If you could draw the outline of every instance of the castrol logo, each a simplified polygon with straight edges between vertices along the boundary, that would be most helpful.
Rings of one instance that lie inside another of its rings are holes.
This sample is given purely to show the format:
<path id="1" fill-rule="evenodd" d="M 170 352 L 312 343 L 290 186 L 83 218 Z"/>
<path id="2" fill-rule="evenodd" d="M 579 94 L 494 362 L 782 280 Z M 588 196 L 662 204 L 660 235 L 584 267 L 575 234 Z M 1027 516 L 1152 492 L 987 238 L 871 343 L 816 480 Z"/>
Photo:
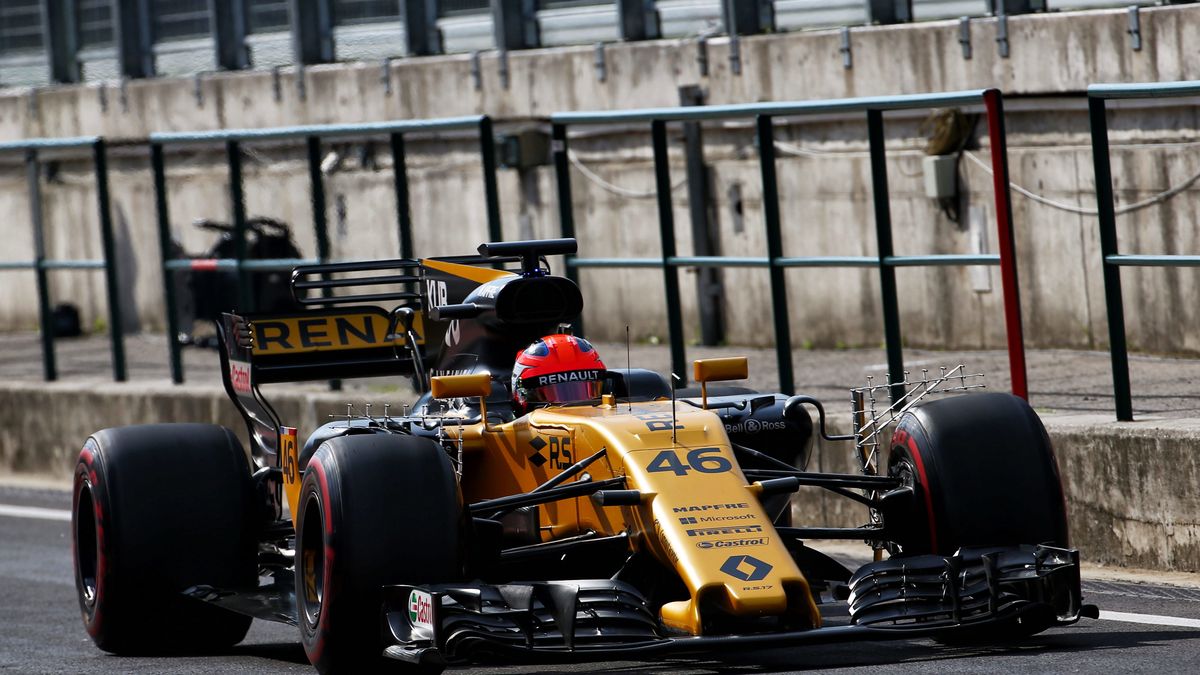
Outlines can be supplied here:
<path id="1" fill-rule="evenodd" d="M 250 367 L 246 364 L 241 363 L 234 361 L 229 361 L 229 371 L 230 381 L 235 392 L 242 394 L 248 394 L 252 391 Z"/>
<path id="2" fill-rule="evenodd" d="M 410 594 L 408 604 L 408 612 L 410 624 L 415 628 L 423 628 L 431 631 L 433 627 L 432 597 L 429 593 L 417 590 L 413 590 Z"/>

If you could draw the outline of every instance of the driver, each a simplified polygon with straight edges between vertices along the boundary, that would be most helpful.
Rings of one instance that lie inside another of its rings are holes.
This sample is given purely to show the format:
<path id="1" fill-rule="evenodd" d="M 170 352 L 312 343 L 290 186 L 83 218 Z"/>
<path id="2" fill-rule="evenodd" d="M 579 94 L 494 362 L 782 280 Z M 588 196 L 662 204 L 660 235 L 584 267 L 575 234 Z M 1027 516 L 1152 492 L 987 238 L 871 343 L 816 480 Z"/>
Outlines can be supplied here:
<path id="1" fill-rule="evenodd" d="M 539 339 L 517 355 L 512 378 L 513 399 L 525 410 L 543 405 L 600 399 L 606 372 L 605 367 L 594 347 L 585 339 L 565 334 L 554 334 Z"/>

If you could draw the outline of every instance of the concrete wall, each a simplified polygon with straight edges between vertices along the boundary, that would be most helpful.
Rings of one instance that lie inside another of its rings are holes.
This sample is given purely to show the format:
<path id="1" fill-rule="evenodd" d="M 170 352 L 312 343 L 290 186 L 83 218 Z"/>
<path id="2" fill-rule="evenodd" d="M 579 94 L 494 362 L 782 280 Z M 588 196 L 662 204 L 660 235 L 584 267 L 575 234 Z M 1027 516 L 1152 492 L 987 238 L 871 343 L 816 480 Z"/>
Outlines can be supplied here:
<path id="1" fill-rule="evenodd" d="M 271 72 L 223 73 L 202 78 L 198 106 L 193 78 L 129 82 L 123 94 L 114 87 L 96 84 L 10 92 L 0 97 L 0 139 L 91 134 L 139 138 L 152 131 L 206 129 L 431 117 L 481 113 L 512 119 L 538 117 L 562 110 L 610 109 L 678 104 L 676 86 L 695 83 L 707 86 L 713 104 L 946 91 L 995 85 L 1011 95 L 1080 92 L 1093 82 L 1200 79 L 1200 65 L 1190 50 L 1200 37 L 1197 7 L 1144 8 L 1141 13 L 1142 51 L 1130 50 L 1126 12 L 1118 10 L 1009 16 L 1010 57 L 1001 58 L 996 47 L 996 19 L 972 20 L 972 58 L 962 58 L 957 21 L 857 28 L 852 31 L 853 68 L 843 69 L 839 30 L 756 36 L 740 40 L 742 74 L 731 73 L 727 38 L 708 40 L 708 76 L 701 75 L 696 42 L 684 39 L 607 45 L 607 77 L 602 83 L 595 74 L 593 46 L 565 47 L 514 52 L 509 55 L 510 85 L 504 89 L 495 52 L 481 55 L 481 88 L 474 88 L 469 54 L 406 59 L 393 64 L 391 95 L 386 94 L 377 62 L 339 64 L 306 68 L 303 98 L 292 73 L 284 73 L 279 99 L 274 98 Z"/>
<path id="2" fill-rule="evenodd" d="M 1007 92 L 1012 180 L 1061 203 L 1094 206 L 1086 117 L 1080 94 L 1089 82 L 1200 78 L 1200 64 L 1188 51 L 1200 35 L 1200 8 L 1184 6 L 1142 11 L 1143 50 L 1130 50 L 1123 10 L 1010 17 L 1011 58 L 997 56 L 994 18 L 972 21 L 973 58 L 962 57 L 956 21 L 854 29 L 851 68 L 843 68 L 838 32 L 820 31 L 754 37 L 741 42 L 742 74 L 732 74 L 724 39 L 708 41 L 709 74 L 701 76 L 695 42 L 670 40 L 607 46 L 607 79 L 597 80 L 591 46 L 510 53 L 511 84 L 503 88 L 495 55 L 483 55 L 480 87 L 475 88 L 467 55 L 409 59 L 393 65 L 388 95 L 377 64 L 340 64 L 306 69 L 302 89 L 291 72 L 283 73 L 277 95 L 270 72 L 222 73 L 204 78 L 131 82 L 123 89 L 96 84 L 16 92 L 0 96 L 0 139 L 91 133 L 138 140 L 150 132 L 445 116 L 486 112 L 517 126 L 559 110 L 676 105 L 679 85 L 701 84 L 715 103 L 907 93 L 996 86 Z M 778 160 L 787 255 L 872 255 L 876 242 L 862 122 L 835 117 L 781 125 L 780 139 L 822 154 Z M 1107 338 L 1095 219 L 1013 197 L 1027 342 L 1032 346 L 1100 347 Z M 469 251 L 485 238 L 482 191 L 473 138 L 414 138 L 409 147 L 417 253 L 431 255 Z M 983 234 L 948 219 L 922 194 L 920 116 L 889 115 L 889 173 L 898 253 L 996 251 L 989 175 L 965 160 L 960 170 L 970 205 L 981 208 Z M 905 340 L 910 344 L 958 348 L 995 347 L 1004 342 L 998 272 L 948 269 L 899 271 Z M 1141 200 L 1196 174 L 1198 160 L 1173 142 L 1191 142 L 1199 125 L 1192 107 L 1133 107 L 1113 114 L 1113 144 L 1156 143 L 1114 148 L 1114 176 L 1120 204 Z M 882 339 L 876 275 L 868 270 L 790 270 L 787 276 L 795 345 L 878 344 Z M 376 162 L 357 163 L 362 144 L 336 146 L 348 159 L 326 180 L 335 256 L 368 257 L 396 254 L 396 229 L 386 145 L 375 144 Z M 138 324 L 152 330 L 163 326 L 153 201 L 144 147 L 115 151 L 112 193 L 122 253 L 124 295 L 136 301 Z M 763 255 L 764 246 L 756 153 L 750 128 L 717 124 L 705 130 L 723 254 Z M 1191 271 L 1128 270 L 1124 273 L 1130 343 L 1140 350 L 1200 354 L 1200 319 L 1193 304 L 1195 278 Z M 659 251 L 654 200 L 615 196 L 574 169 L 575 214 L 584 256 L 656 256 Z M 589 328 L 599 338 L 617 337 L 627 323 L 638 337 L 665 336 L 660 271 L 586 271 L 582 274 Z M 313 255 L 306 176 L 299 147 L 263 145 L 246 159 L 248 213 L 279 216 L 296 224 L 300 249 Z M 229 217 L 222 154 L 188 147 L 169 156 L 172 219 L 187 251 L 200 252 L 212 240 L 185 227 L 194 217 Z M 100 251 L 87 164 L 66 161 L 44 186 L 49 249 L 55 257 L 96 257 Z M 581 161 L 609 182 L 637 192 L 653 188 L 648 139 L 641 129 L 620 128 L 573 140 Z M 553 172 L 545 169 L 500 172 L 505 237 L 547 236 L 558 233 Z M 1193 190 L 1119 220 L 1124 252 L 1195 252 Z M 730 343 L 767 344 L 773 339 L 765 273 L 744 269 L 725 271 Z M 25 189 L 19 164 L 3 164 L 0 170 L 1 259 L 30 258 Z M 32 274 L 7 273 L 0 284 L 0 330 L 36 325 Z M 55 298 L 80 303 L 89 326 L 105 312 L 98 274 L 74 272 L 54 274 Z M 675 192 L 678 251 L 692 252 L 685 190 Z M 692 275 L 683 272 L 685 324 L 691 337 L 699 334 Z M 672 140 L 673 177 L 683 177 L 681 145 Z M 974 152 L 986 162 L 986 142 Z"/>

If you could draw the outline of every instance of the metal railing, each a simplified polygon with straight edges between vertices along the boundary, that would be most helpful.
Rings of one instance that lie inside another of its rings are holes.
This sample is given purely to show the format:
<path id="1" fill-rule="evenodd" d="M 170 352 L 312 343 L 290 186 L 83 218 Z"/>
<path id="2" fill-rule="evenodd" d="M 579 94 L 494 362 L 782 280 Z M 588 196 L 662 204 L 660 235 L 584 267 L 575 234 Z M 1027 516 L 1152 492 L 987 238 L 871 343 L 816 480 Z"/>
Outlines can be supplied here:
<path id="1" fill-rule="evenodd" d="M 1102 263 L 1112 368 L 1115 412 L 1119 421 L 1133 420 L 1131 389 L 1120 273 L 1120 267 L 1200 267 L 1200 255 L 1123 255 L 1119 253 L 1108 133 L 1107 100 L 1186 97 L 1200 95 L 1200 80 L 1165 83 L 1127 84 L 1095 84 L 1087 88 Z"/>
<path id="2" fill-rule="evenodd" d="M 290 269 L 296 265 L 331 262 L 321 150 L 322 139 L 332 137 L 388 135 L 393 161 L 393 187 L 396 197 L 400 258 L 413 258 L 412 223 L 410 208 L 405 143 L 405 134 L 478 129 L 489 238 L 494 242 L 502 240 L 492 119 L 485 115 L 461 117 L 373 123 L 295 126 L 278 128 L 223 130 L 204 132 L 158 133 L 149 135 L 168 327 L 169 356 L 172 380 L 178 384 L 184 381 L 177 300 L 173 271 L 183 269 L 233 269 L 237 271 L 237 294 L 240 311 L 253 311 L 253 300 L 248 275 L 250 271 Z M 267 259 L 247 260 L 247 216 L 245 210 L 241 143 L 248 142 L 304 138 L 307 151 L 307 162 L 317 255 L 315 259 Z M 165 145 L 224 143 L 228 168 L 235 257 L 228 259 L 173 259 L 166 179 Z"/>
<path id="3" fill-rule="evenodd" d="M 0 272 L 31 270 L 35 272 L 43 361 L 44 380 L 54 381 L 58 377 L 54 343 L 55 333 L 49 286 L 48 272 L 52 270 L 103 270 L 105 276 L 111 344 L 111 355 L 114 381 L 125 381 L 127 377 L 122 318 L 115 257 L 115 247 L 111 214 L 107 162 L 107 147 L 103 138 L 90 137 L 28 139 L 23 141 L 0 143 L 0 152 L 24 152 L 34 247 L 34 260 L 0 261 Z M 45 150 L 90 148 L 92 152 L 103 259 L 56 260 L 47 258 L 44 233 L 39 152 Z"/>
<path id="4" fill-rule="evenodd" d="M 686 378 L 686 361 L 678 275 L 679 267 L 763 267 L 769 271 L 780 391 L 791 394 L 795 389 L 788 301 L 784 273 L 786 269 L 801 267 L 873 267 L 878 269 L 892 400 L 903 394 L 897 384 L 904 379 L 901 332 L 895 276 L 896 267 L 929 266 L 1000 265 L 1013 394 L 1028 398 L 1010 198 L 1006 142 L 1001 91 L 990 89 L 934 94 L 754 104 L 611 111 L 559 113 L 552 115 L 552 148 L 557 180 L 560 225 L 563 237 L 575 237 L 575 226 L 571 195 L 568 132 L 570 126 L 649 123 L 651 132 L 661 247 L 661 258 L 567 258 L 567 275 L 578 283 L 578 269 L 592 267 L 627 268 L 659 268 L 663 269 L 672 371 Z M 884 111 L 981 104 L 986 112 L 994 178 L 993 185 L 1000 253 L 996 255 L 942 255 L 900 256 L 894 255 L 884 140 Z M 878 255 L 865 257 L 825 256 L 786 257 L 783 252 L 775 156 L 774 119 L 834 113 L 866 113 Z M 666 131 L 668 122 L 691 122 L 755 117 L 767 248 L 765 257 L 679 256 L 676 249 Z"/>

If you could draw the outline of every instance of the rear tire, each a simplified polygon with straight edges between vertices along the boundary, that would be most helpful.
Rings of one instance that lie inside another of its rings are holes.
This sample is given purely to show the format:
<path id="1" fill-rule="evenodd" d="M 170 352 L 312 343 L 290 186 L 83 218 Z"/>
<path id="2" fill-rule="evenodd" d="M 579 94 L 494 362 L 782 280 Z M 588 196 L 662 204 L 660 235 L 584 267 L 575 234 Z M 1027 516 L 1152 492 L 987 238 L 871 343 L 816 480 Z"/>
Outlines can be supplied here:
<path id="1" fill-rule="evenodd" d="M 381 615 L 384 585 L 443 582 L 461 579 L 463 509 L 460 491 L 449 457 L 439 445 L 427 439 L 383 434 L 337 437 L 322 444 L 306 466 L 299 504 L 296 549 L 296 597 L 302 643 L 311 662 L 322 673 L 374 672 L 382 668 Z M 404 664 L 387 662 L 399 670 Z"/>
<path id="2" fill-rule="evenodd" d="M 1009 394 L 991 393 L 952 397 L 926 403 L 905 414 L 893 434 L 888 473 L 904 477 L 915 489 L 914 509 L 897 523 L 888 523 L 898 534 L 895 542 L 904 554 L 953 554 L 959 547 L 1034 544 L 1068 545 L 1068 529 L 1060 477 L 1049 439 L 1038 416 L 1023 399 Z"/>
<path id="3" fill-rule="evenodd" d="M 72 540 L 77 592 L 85 628 L 99 649 L 119 654 L 201 652 L 227 648 L 243 640 L 252 619 L 181 595 L 190 586 L 204 584 L 220 588 L 254 587 L 257 581 L 255 532 L 251 521 L 253 493 L 247 458 L 232 431 L 218 426 L 198 424 L 158 424 L 109 429 L 98 432 L 87 440 L 76 465 L 73 494 Z"/>

